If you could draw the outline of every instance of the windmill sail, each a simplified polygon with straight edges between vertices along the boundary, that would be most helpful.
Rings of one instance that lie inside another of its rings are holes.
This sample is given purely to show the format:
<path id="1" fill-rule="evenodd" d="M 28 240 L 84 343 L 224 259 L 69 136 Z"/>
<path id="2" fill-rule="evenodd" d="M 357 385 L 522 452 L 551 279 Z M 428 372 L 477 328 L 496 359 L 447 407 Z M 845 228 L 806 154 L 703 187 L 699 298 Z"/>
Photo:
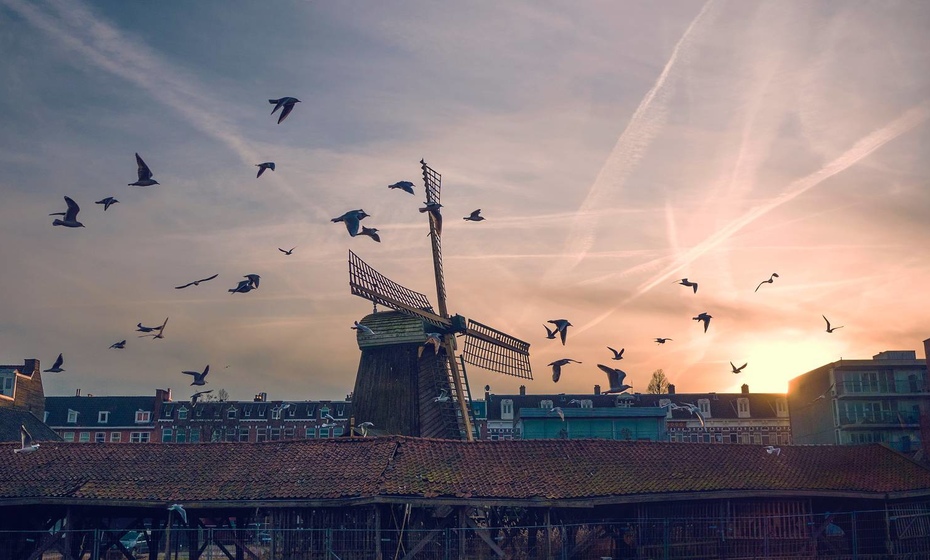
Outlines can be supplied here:
<path id="1" fill-rule="evenodd" d="M 469 319 L 467 328 L 463 353 L 464 360 L 468 363 L 481 368 L 521 378 L 532 379 L 532 375 L 529 357 L 529 344 L 523 341 L 490 327 Z"/>
<path id="2" fill-rule="evenodd" d="M 350 250 L 349 255 L 349 282 L 352 294 L 413 317 L 422 319 L 438 327 L 447 327 L 450 322 L 436 315 L 426 295 L 407 288 L 389 279 L 370 266 Z"/>

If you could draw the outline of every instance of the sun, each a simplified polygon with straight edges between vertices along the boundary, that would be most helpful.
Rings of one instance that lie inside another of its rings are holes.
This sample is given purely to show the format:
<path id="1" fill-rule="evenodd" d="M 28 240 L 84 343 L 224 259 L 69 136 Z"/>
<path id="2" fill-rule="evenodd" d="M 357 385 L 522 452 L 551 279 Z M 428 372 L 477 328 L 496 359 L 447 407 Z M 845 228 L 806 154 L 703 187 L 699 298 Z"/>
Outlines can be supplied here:
<path id="1" fill-rule="evenodd" d="M 766 340 L 758 340 L 746 339 L 736 345 L 738 352 L 749 365 L 740 375 L 733 375 L 733 384 L 729 391 L 739 392 L 742 384 L 748 384 L 753 393 L 787 393 L 789 380 L 802 374 L 840 359 L 846 346 L 841 340 L 832 338 L 828 335 L 820 336 L 797 330 L 790 330 L 771 336 Z"/>

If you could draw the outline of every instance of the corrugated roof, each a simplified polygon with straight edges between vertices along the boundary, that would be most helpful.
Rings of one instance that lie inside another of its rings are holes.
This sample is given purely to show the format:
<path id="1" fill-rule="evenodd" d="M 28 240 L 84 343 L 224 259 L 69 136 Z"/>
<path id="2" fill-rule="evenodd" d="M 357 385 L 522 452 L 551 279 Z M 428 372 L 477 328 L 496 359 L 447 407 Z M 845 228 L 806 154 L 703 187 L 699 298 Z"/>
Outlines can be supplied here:
<path id="1" fill-rule="evenodd" d="M 555 440 L 466 442 L 400 437 L 254 443 L 176 444 L 43 444 L 39 452 L 14 456 L 12 444 L 0 444 L 0 456 L 7 454 L 0 489 L 0 501 L 90 500 L 105 499 L 131 502 L 206 503 L 285 500 L 330 500 L 358 498 L 382 502 L 423 498 L 474 499 L 526 502 L 553 500 L 596 500 L 602 503 L 655 499 L 682 493 L 745 495 L 775 494 L 854 495 L 879 498 L 887 494 L 930 495 L 930 470 L 883 446 L 782 446 L 780 454 L 769 454 L 763 446 L 596 440 Z"/>

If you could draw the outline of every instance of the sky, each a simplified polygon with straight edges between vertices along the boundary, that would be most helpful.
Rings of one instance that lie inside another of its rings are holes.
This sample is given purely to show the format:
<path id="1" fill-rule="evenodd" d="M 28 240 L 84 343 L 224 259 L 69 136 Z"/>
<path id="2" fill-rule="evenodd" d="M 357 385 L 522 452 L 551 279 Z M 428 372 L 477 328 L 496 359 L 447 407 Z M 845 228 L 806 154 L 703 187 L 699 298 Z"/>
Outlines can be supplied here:
<path id="1" fill-rule="evenodd" d="M 469 367 L 472 394 L 495 393 L 585 393 L 608 383 L 597 363 L 622 368 L 634 391 L 645 392 L 653 371 L 661 368 L 679 392 L 787 391 L 788 379 L 838 359 L 866 359 L 884 350 L 917 350 L 930 335 L 930 220 L 930 4 L 912 1 L 426 2 L 121 2 L 0 0 L 0 261 L 5 269 L 0 301 L 0 364 L 38 357 L 46 369 L 62 352 L 65 372 L 44 374 L 46 394 L 146 395 L 166 386 L 185 399 L 191 378 L 180 372 L 212 365 L 207 388 L 226 389 L 232 399 L 339 399 L 352 391 L 360 354 L 352 324 L 372 311 L 371 303 L 348 292 L 348 250 L 394 281 L 436 299 L 420 165 L 421 158 L 442 175 L 443 255 L 449 309 L 529 342 L 534 379 L 529 381 Z M 357 207 L 371 215 L 362 224 L 380 229 L 381 244 L 329 220 Z M 65 210 L 64 195 L 77 201 L 84 228 L 53 227 L 51 213 Z M 267 100 L 286 96 L 302 100 L 280 125 Z M 546 320 L 569 319 L 567 345 L 545 338 Z M 137 151 L 161 184 L 135 188 Z M 156 325 L 170 316 L 163 339 L 137 338 L 135 324 Z M 227 292 L 249 273 L 261 275 L 260 288 L 244 295 Z M 555 384 L 547 363 L 574 358 Z M 415 182 L 416 196 L 386 187 L 402 179 Z M 274 161 L 277 168 L 256 179 L 256 163 Z M 215 274 L 217 279 L 178 291 L 173 287 Z M 703 311 L 713 316 L 706 334 L 694 317 Z M 121 201 L 105 210 L 94 202 L 109 195 Z M 614 362 L 607 347 L 625 348 L 623 361 Z M 699 283 L 697 294 L 676 282 L 683 277 Z M 485 222 L 460 219 L 479 207 Z M 841 328 L 828 334 L 823 316 Z M 729 363 L 749 365 L 735 375 Z M 123 351 L 108 347 L 126 338 Z"/>

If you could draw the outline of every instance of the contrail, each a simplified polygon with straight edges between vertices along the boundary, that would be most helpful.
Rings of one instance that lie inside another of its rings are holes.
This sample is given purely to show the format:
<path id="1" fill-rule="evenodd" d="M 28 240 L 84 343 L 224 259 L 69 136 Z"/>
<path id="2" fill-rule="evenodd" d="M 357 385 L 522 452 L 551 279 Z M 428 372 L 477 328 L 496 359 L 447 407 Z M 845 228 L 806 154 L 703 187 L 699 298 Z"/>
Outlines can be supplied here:
<path id="1" fill-rule="evenodd" d="M 593 244 L 597 224 L 596 213 L 606 188 L 611 187 L 619 188 L 625 181 L 663 125 L 667 115 L 667 101 L 670 94 L 666 86 L 670 75 L 685 48 L 689 46 L 692 32 L 712 4 L 710 0 L 703 7 L 687 28 L 675 46 L 669 59 L 652 88 L 647 93 L 637 108 L 588 192 L 577 213 L 567 240 L 566 253 L 573 255 L 567 265 L 559 265 L 557 269 L 571 269 L 583 260 Z"/>

